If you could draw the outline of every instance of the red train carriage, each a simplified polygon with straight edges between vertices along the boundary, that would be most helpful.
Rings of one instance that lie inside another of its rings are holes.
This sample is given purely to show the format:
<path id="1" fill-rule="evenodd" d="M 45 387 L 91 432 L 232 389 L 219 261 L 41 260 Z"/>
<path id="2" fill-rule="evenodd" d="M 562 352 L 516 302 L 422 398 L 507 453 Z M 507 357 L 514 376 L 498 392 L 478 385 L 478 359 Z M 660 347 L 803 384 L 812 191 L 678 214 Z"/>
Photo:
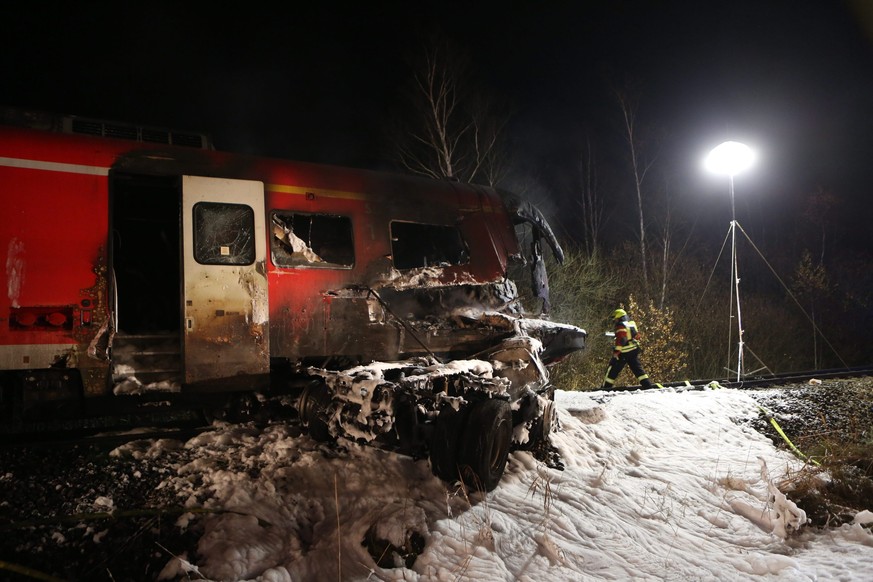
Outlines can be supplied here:
<path id="1" fill-rule="evenodd" d="M 325 439 L 343 435 L 409 451 L 429 450 L 436 474 L 448 479 L 465 467 L 470 479 L 490 489 L 501 476 L 511 441 L 531 444 L 547 436 L 551 415 L 547 365 L 584 345 L 583 329 L 525 318 L 506 269 L 521 256 L 515 226 L 526 222 L 561 255 L 548 226 L 534 207 L 506 199 L 491 189 L 452 182 L 216 152 L 204 136 L 75 118 L 6 111 L 0 130 L 0 247 L 6 254 L 3 292 L 0 296 L 0 403 L 7 434 L 53 421 L 84 421 L 124 409 L 150 411 L 160 404 L 233 402 L 229 395 L 281 395 L 315 436 Z"/>

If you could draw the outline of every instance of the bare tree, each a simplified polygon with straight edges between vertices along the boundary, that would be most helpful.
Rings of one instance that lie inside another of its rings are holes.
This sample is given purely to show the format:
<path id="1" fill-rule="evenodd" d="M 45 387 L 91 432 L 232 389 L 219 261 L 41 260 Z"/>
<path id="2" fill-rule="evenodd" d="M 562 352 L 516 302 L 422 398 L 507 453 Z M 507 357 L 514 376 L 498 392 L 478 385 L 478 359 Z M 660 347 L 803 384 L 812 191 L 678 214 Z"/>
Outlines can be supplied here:
<path id="1" fill-rule="evenodd" d="M 661 232 L 661 274 L 660 297 L 658 307 L 660 309 L 664 309 L 665 305 L 669 276 L 672 239 L 672 214 L 669 195 L 665 192 L 665 199 L 664 217 Z"/>
<path id="2" fill-rule="evenodd" d="M 588 139 L 580 160 L 580 171 L 581 193 L 578 203 L 581 209 L 582 221 L 584 231 L 583 238 L 586 252 L 591 256 L 596 256 L 600 242 L 600 236 L 604 215 L 604 204 L 599 192 L 597 167 L 590 139 Z"/>
<path id="3" fill-rule="evenodd" d="M 840 203 L 839 197 L 831 190 L 820 185 L 818 189 L 807 197 L 807 203 L 804 215 L 806 221 L 819 231 L 819 253 L 818 261 L 819 265 L 823 265 L 825 261 L 826 250 L 828 243 L 827 235 L 833 228 L 833 216 Z"/>
<path id="4" fill-rule="evenodd" d="M 451 178 L 463 181 L 495 185 L 502 175 L 499 142 L 508 117 L 497 113 L 498 109 L 473 80 L 469 61 L 464 53 L 447 42 L 432 40 L 424 49 L 420 59 L 414 63 L 409 99 L 412 110 L 391 140 L 397 161 L 408 171 L 434 178 Z"/>
<path id="5" fill-rule="evenodd" d="M 643 201 L 644 195 L 644 185 L 647 175 L 653 164 L 652 160 L 646 162 L 641 141 L 636 125 L 636 105 L 626 92 L 616 90 L 615 94 L 623 116 L 623 127 L 627 144 L 633 178 L 633 184 L 636 197 L 639 227 L 638 235 L 644 288 L 647 292 L 649 281 L 646 242 L 646 224 Z"/>
<path id="6" fill-rule="evenodd" d="M 827 272 L 820 260 L 817 264 L 809 250 L 804 249 L 803 253 L 794 273 L 794 286 L 799 296 L 807 301 L 810 309 L 809 318 L 813 327 L 813 364 L 816 369 L 820 366 L 821 358 L 821 350 L 817 340 L 820 332 L 818 328 L 818 320 L 820 316 L 816 312 L 816 307 L 830 291 L 830 283 Z"/>

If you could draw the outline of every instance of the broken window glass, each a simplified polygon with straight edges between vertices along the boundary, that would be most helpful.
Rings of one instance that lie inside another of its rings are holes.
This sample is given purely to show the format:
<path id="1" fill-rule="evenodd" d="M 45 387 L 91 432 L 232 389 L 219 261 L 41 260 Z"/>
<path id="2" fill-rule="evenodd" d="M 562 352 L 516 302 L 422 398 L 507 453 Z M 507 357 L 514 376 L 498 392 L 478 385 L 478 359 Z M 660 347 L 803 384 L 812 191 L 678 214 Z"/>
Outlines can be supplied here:
<path id="1" fill-rule="evenodd" d="M 354 263 L 354 251 L 351 218 L 343 216 L 320 214 L 307 214 L 284 212 L 274 212 L 272 216 L 271 253 L 273 262 L 276 266 L 285 267 L 350 268 Z"/>
<path id="2" fill-rule="evenodd" d="M 198 263 L 208 265 L 251 265 L 255 259 L 254 220 L 254 210 L 247 205 L 207 202 L 198 202 L 193 209 L 194 258 Z"/>
<path id="3" fill-rule="evenodd" d="M 391 228 L 393 261 L 396 268 L 400 270 L 436 266 L 447 266 L 465 264 L 469 259 L 469 252 L 458 228 L 454 226 L 447 226 L 402 222 L 391 222 Z"/>

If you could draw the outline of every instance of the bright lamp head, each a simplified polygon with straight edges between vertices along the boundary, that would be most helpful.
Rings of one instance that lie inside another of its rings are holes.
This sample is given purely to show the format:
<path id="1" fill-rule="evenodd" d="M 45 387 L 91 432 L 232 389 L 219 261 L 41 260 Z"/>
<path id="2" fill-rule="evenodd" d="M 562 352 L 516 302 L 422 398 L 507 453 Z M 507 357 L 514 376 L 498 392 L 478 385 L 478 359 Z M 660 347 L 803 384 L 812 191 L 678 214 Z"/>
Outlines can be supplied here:
<path id="1" fill-rule="evenodd" d="M 732 141 L 728 141 L 721 144 L 713 149 L 704 161 L 704 165 L 707 170 L 719 174 L 733 176 L 747 169 L 754 163 L 756 156 L 753 150 L 744 144 Z"/>

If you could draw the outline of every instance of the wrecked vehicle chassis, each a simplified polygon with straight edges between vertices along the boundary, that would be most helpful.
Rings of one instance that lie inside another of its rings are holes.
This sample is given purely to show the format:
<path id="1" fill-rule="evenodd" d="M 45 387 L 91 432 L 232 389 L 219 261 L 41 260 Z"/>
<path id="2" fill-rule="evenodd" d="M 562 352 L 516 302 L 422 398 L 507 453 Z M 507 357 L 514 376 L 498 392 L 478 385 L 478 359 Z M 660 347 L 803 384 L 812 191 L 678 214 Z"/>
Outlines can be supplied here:
<path id="1" fill-rule="evenodd" d="M 312 368 L 307 370 L 312 380 L 303 390 L 296 407 L 304 424 L 314 438 L 327 441 L 339 436 L 419 457 L 427 457 L 436 476 L 448 482 L 461 480 L 471 489 L 489 491 L 495 488 L 502 477 L 511 447 L 530 449 L 546 440 L 554 422 L 553 390 L 541 357 L 542 343 L 532 336 L 517 336 L 509 338 L 476 359 L 441 362 L 430 356 L 398 362 L 377 362 L 340 371 Z"/>

